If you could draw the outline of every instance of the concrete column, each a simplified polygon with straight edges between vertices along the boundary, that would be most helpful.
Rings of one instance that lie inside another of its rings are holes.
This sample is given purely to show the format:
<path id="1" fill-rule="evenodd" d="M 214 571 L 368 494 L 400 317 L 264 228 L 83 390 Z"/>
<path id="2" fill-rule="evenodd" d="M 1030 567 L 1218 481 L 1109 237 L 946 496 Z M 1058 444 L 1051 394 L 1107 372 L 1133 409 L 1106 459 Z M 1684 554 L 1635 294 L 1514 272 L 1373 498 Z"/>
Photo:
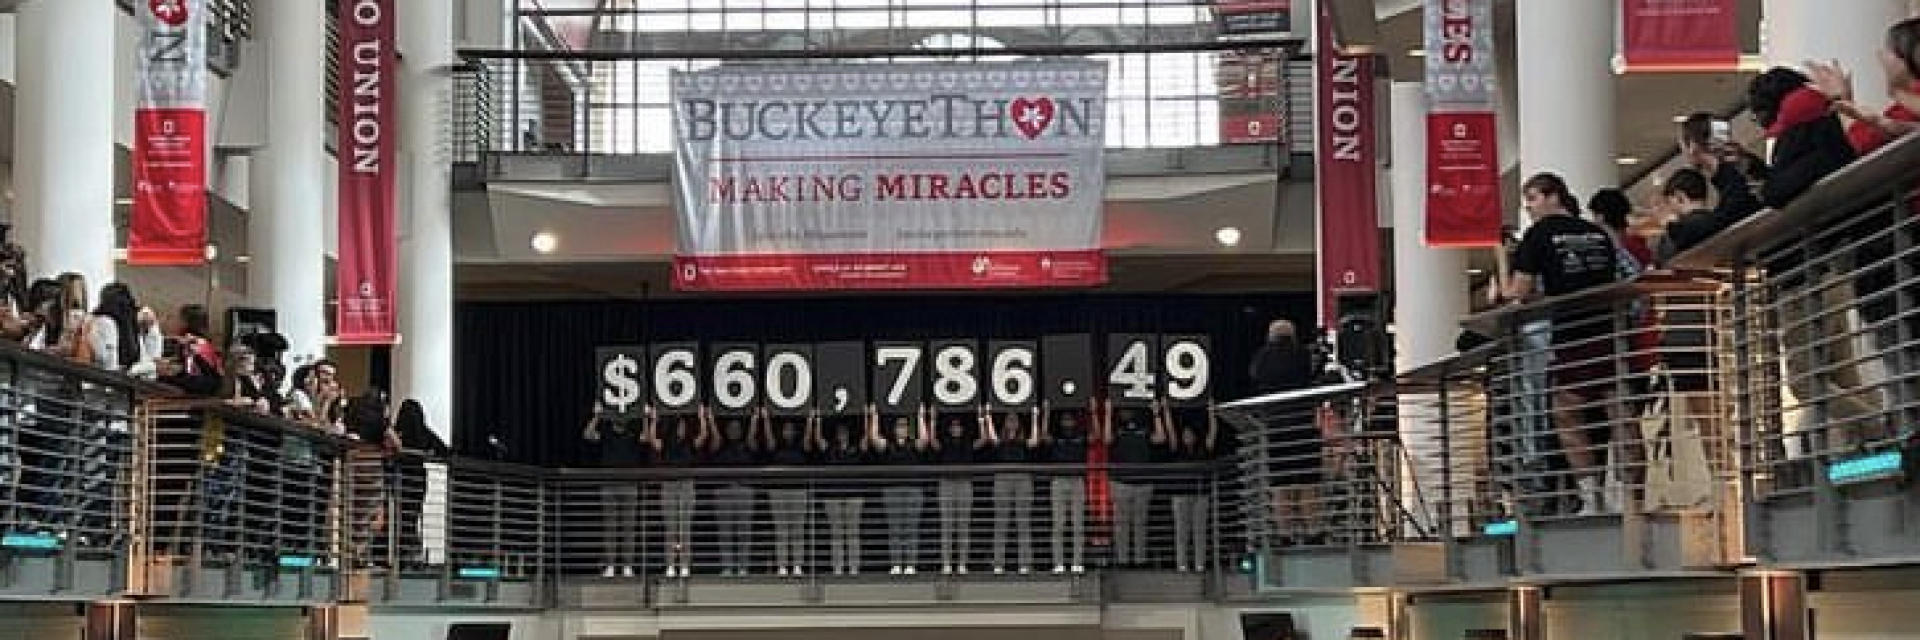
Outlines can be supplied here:
<path id="1" fill-rule="evenodd" d="M 267 139 L 250 168 L 248 239 L 250 257 L 248 290 L 254 304 L 276 310 L 279 331 L 289 339 L 289 366 L 324 356 L 326 345 L 325 247 L 322 239 L 326 236 L 325 183 L 336 179 L 325 145 L 326 26 L 329 20 L 323 0 L 286 0 L 255 4 L 266 59 L 254 62 L 268 64 L 267 85 Z"/>
<path id="2" fill-rule="evenodd" d="M 1590 0 L 1530 0 L 1515 3 L 1518 77 L 1517 86 L 1521 180 L 1541 171 L 1559 173 L 1582 202 L 1598 188 L 1618 184 L 1618 171 L 1615 162 L 1615 80 L 1610 67 L 1614 52 L 1615 14 L 1619 3 Z"/>
<path id="3" fill-rule="evenodd" d="M 401 143 L 409 171 L 405 175 L 406 204 L 399 219 L 399 263 L 398 325 L 403 341 L 393 351 L 393 378 L 397 397 L 421 401 L 429 423 L 444 440 L 451 442 L 452 413 L 453 277 L 450 176 L 451 77 L 448 71 L 454 60 L 451 5 L 443 0 L 400 0 L 398 21 L 403 83 L 400 88 Z"/>
<path id="4" fill-rule="evenodd" d="M 18 6 L 16 22 L 16 72 L 13 162 L 15 201 L 12 220 L 19 243 L 28 251 L 29 269 L 38 277 L 71 271 L 83 274 L 93 288 L 114 279 L 114 143 L 116 84 L 115 65 L 119 11 L 112 0 L 30 0 Z"/>
<path id="5" fill-rule="evenodd" d="M 1393 310 L 1396 356 L 1395 371 L 1405 371 L 1434 362 L 1452 353 L 1459 321 L 1469 310 L 1466 251 L 1457 249 L 1436 249 L 1425 245 L 1426 154 L 1426 99 L 1423 82 L 1393 82 L 1391 88 L 1390 132 L 1393 152 L 1390 177 L 1393 232 Z M 1436 394 L 1403 394 L 1399 403 L 1400 432 L 1410 464 L 1402 492 L 1411 504 L 1438 504 L 1443 497 L 1442 430 L 1446 425 Z"/>
<path id="6" fill-rule="evenodd" d="M 1911 14 L 1908 0 L 1855 0 L 1843 3 L 1806 2 L 1798 0 L 1765 0 L 1763 4 L 1762 55 L 1768 64 L 1803 68 L 1807 60 L 1837 60 L 1853 74 L 1856 94 L 1866 105 L 1884 105 L 1887 81 L 1878 59 L 1878 52 L 1885 47 L 1887 27 Z"/>

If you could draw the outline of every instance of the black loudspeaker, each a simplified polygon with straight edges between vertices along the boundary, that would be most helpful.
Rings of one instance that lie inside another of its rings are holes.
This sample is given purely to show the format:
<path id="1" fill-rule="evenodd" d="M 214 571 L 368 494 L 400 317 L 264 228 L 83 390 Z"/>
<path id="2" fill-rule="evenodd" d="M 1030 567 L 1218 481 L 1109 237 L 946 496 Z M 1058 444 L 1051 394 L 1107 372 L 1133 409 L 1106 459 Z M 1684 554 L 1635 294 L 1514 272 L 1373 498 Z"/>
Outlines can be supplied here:
<path id="1" fill-rule="evenodd" d="M 277 331 L 277 312 L 271 309 L 243 307 L 229 307 L 226 314 L 226 339 L 224 343 L 226 350 L 231 350 L 232 345 L 254 333 L 272 333 Z M 163 317 L 168 310 L 156 309 Z"/>
<path id="2" fill-rule="evenodd" d="M 1350 640 L 1384 640 L 1386 635 L 1383 629 L 1376 627 L 1355 627 L 1351 629 L 1348 638 Z"/>
<path id="3" fill-rule="evenodd" d="M 508 640 L 511 634 L 512 623 L 455 623 L 449 625 L 446 640 Z"/>
<path id="4" fill-rule="evenodd" d="M 1289 613 L 1242 613 L 1241 618 L 1241 626 L 1244 640 L 1302 640 L 1302 635 L 1294 628 L 1294 623 Z"/>
<path id="5" fill-rule="evenodd" d="M 1509 633 L 1503 629 L 1471 629 L 1465 631 L 1463 635 L 1463 640 L 1509 640 Z"/>

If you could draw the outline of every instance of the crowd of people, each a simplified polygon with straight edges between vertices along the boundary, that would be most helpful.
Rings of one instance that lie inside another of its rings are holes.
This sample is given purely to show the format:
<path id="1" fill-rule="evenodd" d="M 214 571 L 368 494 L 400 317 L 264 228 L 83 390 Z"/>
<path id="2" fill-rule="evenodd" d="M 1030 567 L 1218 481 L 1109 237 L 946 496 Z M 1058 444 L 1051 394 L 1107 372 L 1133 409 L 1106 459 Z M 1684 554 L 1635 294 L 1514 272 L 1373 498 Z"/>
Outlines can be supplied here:
<path id="1" fill-rule="evenodd" d="M 1685 117 L 1678 130 L 1682 166 L 1663 177 L 1659 198 L 1642 206 L 1662 230 L 1654 244 L 1635 233 L 1629 217 L 1635 206 L 1618 190 L 1608 189 L 1592 195 L 1587 208 L 1596 220 L 1583 219 L 1581 203 L 1558 175 L 1543 172 L 1524 182 L 1523 202 L 1532 224 L 1508 249 L 1511 267 L 1496 293 L 1499 302 L 1521 303 L 1567 295 L 1629 279 L 1642 271 L 1663 268 L 1676 256 L 1764 209 L 1785 207 L 1821 179 L 1892 140 L 1920 127 L 1920 18 L 1911 18 L 1890 27 L 1881 59 L 1888 80 L 1888 106 L 1878 110 L 1857 103 L 1849 73 L 1833 63 L 1809 63 L 1805 72 L 1784 67 L 1767 70 L 1752 81 L 1747 100 L 1755 122 L 1772 142 L 1764 159 L 1732 140 L 1730 124 L 1703 113 Z M 1615 325 L 1608 310 L 1561 310 L 1520 327 L 1523 354 L 1517 414 L 1551 416 L 1551 428 L 1541 428 L 1573 479 L 1574 510 L 1585 515 L 1620 509 L 1621 490 L 1605 487 L 1604 444 L 1637 442 L 1638 423 L 1619 413 L 1628 403 L 1617 400 Z M 1635 332 L 1626 366 L 1638 377 L 1658 363 L 1667 370 L 1668 381 L 1697 417 L 1713 416 L 1707 377 L 1712 338 L 1706 311 L 1676 311 L 1655 319 L 1643 302 L 1630 311 Z M 1534 446 L 1536 434 L 1522 434 L 1522 446 Z M 1612 448 L 1632 457 L 1639 447 Z M 1639 484 L 1630 474 L 1620 482 Z M 1776 272 L 1792 265 L 1772 264 Z"/>
<path id="2" fill-rule="evenodd" d="M 1110 506 L 1114 560 L 1119 565 L 1145 565 L 1147 520 L 1153 505 L 1154 485 L 1106 474 L 1107 463 L 1124 465 L 1213 460 L 1221 434 L 1210 409 L 1183 410 L 1159 403 L 1141 408 L 1114 407 L 1098 401 L 1088 408 L 1062 410 L 1042 405 L 1026 410 L 936 410 L 930 406 L 908 415 L 887 415 L 871 406 L 859 414 L 775 416 L 764 410 L 732 416 L 707 411 L 666 415 L 647 407 L 641 420 L 621 420 L 597 408 L 581 435 L 598 450 L 597 463 L 609 467 L 725 468 L 878 465 L 950 465 L 1054 463 L 1067 471 L 1048 474 L 1045 503 L 1050 509 L 1053 574 L 1084 572 L 1088 512 Z M 691 478 L 658 482 L 665 525 L 666 576 L 691 576 L 695 505 L 711 500 L 722 576 L 738 576 L 750 573 L 748 542 L 762 495 L 773 526 L 776 575 L 802 575 L 808 562 L 802 524 L 815 505 L 826 518 L 833 574 L 858 574 L 866 564 L 861 553 L 866 495 L 825 492 L 813 496 L 806 488 L 774 483 L 757 489 L 749 479 L 729 477 L 704 492 Z M 1034 570 L 1033 515 L 1038 506 L 1034 468 L 1000 465 L 977 477 L 959 470 L 939 474 L 933 499 L 939 517 L 941 573 L 963 575 L 979 565 L 972 536 L 974 504 L 982 483 L 990 484 L 993 519 L 990 570 L 1025 574 Z M 888 573 L 910 575 L 919 571 L 920 523 L 930 497 L 920 482 L 899 482 L 877 490 L 888 537 Z M 1176 561 L 1181 571 L 1202 570 L 1209 513 L 1197 492 L 1180 492 L 1167 500 L 1176 526 Z M 604 487 L 608 531 L 631 531 L 636 525 L 640 485 L 614 482 Z M 633 574 L 634 541 L 623 536 L 609 547 L 604 576 Z"/>

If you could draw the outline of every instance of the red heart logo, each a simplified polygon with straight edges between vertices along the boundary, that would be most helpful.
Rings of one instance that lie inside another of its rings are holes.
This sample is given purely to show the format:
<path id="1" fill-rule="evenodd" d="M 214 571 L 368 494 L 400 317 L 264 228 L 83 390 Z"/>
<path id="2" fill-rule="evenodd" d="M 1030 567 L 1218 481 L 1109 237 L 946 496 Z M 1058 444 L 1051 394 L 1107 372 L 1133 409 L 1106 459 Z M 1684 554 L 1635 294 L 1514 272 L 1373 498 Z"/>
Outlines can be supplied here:
<path id="1" fill-rule="evenodd" d="M 183 0 L 149 0 L 149 9 L 159 21 L 169 26 L 178 27 L 184 24 L 187 19 L 187 8 Z"/>
<path id="2" fill-rule="evenodd" d="M 1039 98 L 1016 98 L 1009 106 L 1010 116 L 1019 132 L 1028 139 L 1035 139 L 1051 125 L 1055 111 L 1055 104 L 1049 97 Z"/>

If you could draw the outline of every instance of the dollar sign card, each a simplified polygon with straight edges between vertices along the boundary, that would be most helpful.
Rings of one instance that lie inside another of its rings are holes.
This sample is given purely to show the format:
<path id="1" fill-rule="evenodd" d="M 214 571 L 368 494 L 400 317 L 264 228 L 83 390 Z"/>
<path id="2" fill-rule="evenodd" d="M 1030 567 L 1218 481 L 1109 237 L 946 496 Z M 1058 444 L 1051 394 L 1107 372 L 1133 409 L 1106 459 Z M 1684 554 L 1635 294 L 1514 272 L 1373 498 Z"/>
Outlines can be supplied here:
<path id="1" fill-rule="evenodd" d="M 643 346 L 600 347 L 596 351 L 596 370 L 599 376 L 596 404 L 606 414 L 619 420 L 638 420 L 643 416 L 647 397 L 645 379 L 647 367 L 647 349 Z"/>

